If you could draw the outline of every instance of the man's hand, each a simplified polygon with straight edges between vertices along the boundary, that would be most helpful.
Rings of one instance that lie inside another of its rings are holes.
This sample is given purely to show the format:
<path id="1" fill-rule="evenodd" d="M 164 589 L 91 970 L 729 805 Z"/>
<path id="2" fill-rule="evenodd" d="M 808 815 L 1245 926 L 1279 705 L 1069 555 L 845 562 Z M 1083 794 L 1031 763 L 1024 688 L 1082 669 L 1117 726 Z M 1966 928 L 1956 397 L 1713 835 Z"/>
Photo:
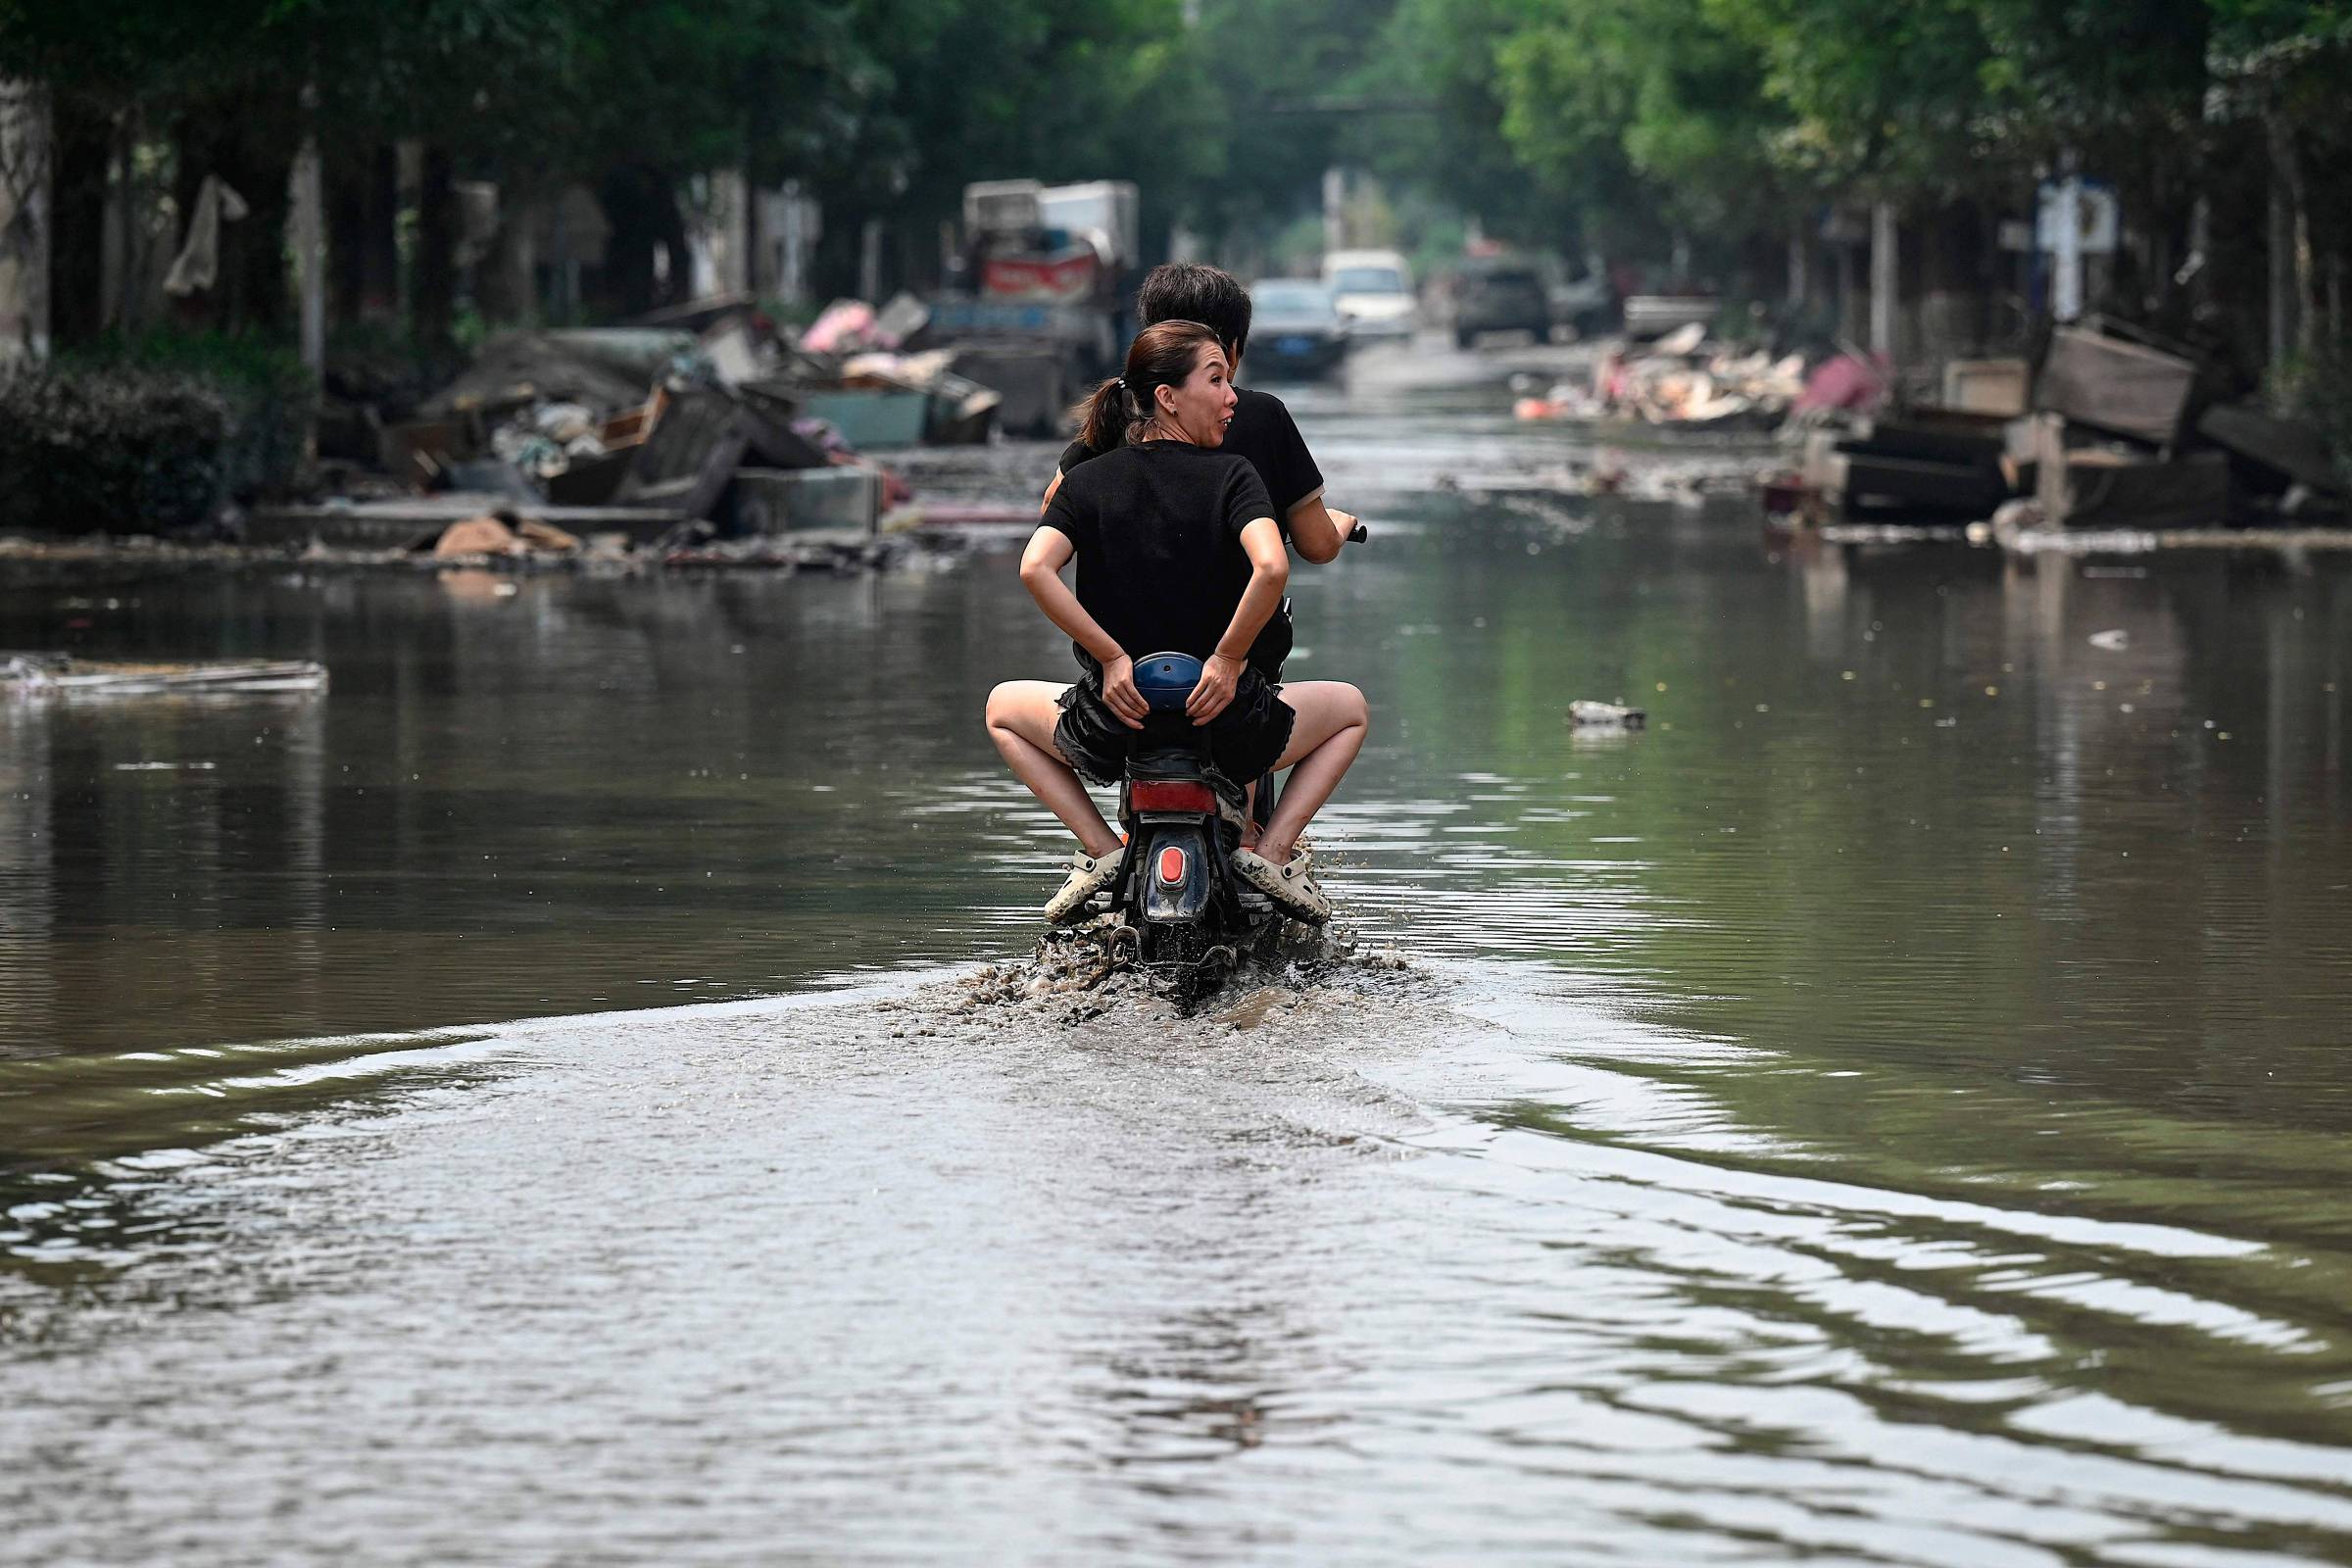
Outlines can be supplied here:
<path id="1" fill-rule="evenodd" d="M 1359 524 L 1359 518 L 1354 514 L 1335 509 L 1327 509 L 1335 537 L 1343 546 L 1349 541 L 1354 530 Z"/>
<path id="2" fill-rule="evenodd" d="M 1185 710 L 1197 727 L 1208 724 L 1232 703 L 1244 665 L 1242 661 L 1213 655 L 1203 662 L 1202 676 L 1187 700 Z"/>
<path id="3" fill-rule="evenodd" d="M 1105 704 L 1128 728 L 1140 730 L 1150 710 L 1149 706 L 1134 683 L 1132 659 L 1122 654 L 1102 665 L 1102 687 Z"/>

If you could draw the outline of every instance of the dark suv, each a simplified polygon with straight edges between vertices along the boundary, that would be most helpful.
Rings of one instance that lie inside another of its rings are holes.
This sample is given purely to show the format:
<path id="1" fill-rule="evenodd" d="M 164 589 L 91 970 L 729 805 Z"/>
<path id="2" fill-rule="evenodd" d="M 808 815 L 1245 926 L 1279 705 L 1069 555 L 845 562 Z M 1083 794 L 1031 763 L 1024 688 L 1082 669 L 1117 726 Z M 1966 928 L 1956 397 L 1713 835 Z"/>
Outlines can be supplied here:
<path id="1" fill-rule="evenodd" d="M 1463 269 L 1457 290 L 1454 334 L 1458 348 L 1469 349 L 1484 332 L 1529 331 L 1539 343 L 1547 339 L 1550 325 L 1550 304 L 1544 282 L 1535 267 L 1520 263 L 1472 262 Z"/>

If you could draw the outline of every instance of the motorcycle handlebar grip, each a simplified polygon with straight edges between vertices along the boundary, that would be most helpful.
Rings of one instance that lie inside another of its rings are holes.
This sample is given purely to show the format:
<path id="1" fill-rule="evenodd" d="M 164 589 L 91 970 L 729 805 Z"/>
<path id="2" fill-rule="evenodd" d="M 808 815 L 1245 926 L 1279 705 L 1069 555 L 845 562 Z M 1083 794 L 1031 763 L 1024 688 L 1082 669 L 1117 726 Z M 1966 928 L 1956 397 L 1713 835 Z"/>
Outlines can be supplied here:
<path id="1" fill-rule="evenodd" d="M 1348 543 L 1362 543 L 1368 541 L 1370 534 L 1367 526 L 1359 520 L 1354 525 L 1348 536 Z"/>

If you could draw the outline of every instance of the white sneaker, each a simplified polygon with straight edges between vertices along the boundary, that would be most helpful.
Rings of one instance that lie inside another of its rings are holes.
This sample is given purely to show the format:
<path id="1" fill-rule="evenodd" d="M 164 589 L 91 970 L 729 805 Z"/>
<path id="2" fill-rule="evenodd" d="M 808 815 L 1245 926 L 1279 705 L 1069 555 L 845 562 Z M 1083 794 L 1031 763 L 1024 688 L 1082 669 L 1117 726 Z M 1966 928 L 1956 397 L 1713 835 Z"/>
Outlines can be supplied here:
<path id="1" fill-rule="evenodd" d="M 1231 860 L 1237 876 L 1263 893 L 1288 914 L 1308 924 L 1322 925 L 1330 919 L 1331 906 L 1313 878 L 1310 852 L 1299 848 L 1285 865 L 1278 867 L 1255 852 L 1245 850 L 1236 851 Z"/>
<path id="2" fill-rule="evenodd" d="M 1070 871 L 1061 888 L 1045 907 L 1044 914 L 1050 924 L 1063 924 L 1115 878 L 1124 852 L 1123 850 L 1101 858 L 1090 857 L 1081 852 L 1073 854 Z"/>

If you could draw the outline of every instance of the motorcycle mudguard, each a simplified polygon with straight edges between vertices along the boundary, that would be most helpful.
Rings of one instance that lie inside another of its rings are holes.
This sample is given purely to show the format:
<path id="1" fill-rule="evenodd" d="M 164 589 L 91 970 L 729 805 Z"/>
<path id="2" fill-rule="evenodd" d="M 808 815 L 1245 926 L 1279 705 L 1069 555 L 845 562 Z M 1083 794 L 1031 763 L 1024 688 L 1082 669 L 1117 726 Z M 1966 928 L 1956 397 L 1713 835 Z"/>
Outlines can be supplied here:
<path id="1" fill-rule="evenodd" d="M 1143 880 L 1142 914 L 1147 921 L 1177 923 L 1199 922 L 1206 915 L 1215 884 L 1204 822 L 1150 824 L 1139 838 L 1139 868 Z M 1157 875 L 1162 852 L 1170 847 L 1183 851 L 1186 870 L 1182 881 L 1172 886 L 1162 883 Z"/>

